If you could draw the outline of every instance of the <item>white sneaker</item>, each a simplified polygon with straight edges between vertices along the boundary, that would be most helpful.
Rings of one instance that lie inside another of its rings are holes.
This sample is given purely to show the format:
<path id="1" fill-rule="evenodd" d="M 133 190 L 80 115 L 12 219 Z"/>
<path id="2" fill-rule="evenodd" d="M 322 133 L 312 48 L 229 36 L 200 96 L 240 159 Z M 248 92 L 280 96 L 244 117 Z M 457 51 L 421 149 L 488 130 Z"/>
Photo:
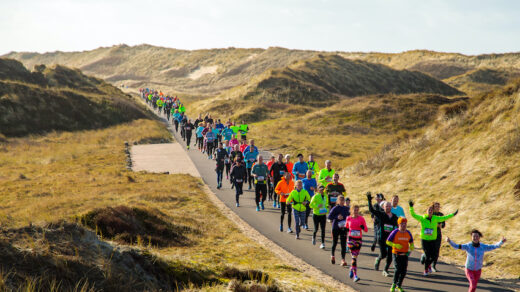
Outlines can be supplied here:
<path id="1" fill-rule="evenodd" d="M 324 243 L 323 242 L 320 246 L 320 249 L 324 249 L 325 247 Z"/>

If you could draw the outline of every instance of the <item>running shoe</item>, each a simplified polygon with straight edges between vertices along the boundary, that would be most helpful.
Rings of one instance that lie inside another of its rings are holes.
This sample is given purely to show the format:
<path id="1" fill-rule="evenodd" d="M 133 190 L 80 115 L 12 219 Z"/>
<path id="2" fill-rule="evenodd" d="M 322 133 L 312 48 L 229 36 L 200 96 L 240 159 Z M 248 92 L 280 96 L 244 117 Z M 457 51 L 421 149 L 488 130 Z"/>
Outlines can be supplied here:
<path id="1" fill-rule="evenodd" d="M 264 210 L 265 208 L 264 207 L 264 203 L 262 202 L 260 202 L 261 209 Z"/>
<path id="2" fill-rule="evenodd" d="M 312 244 L 315 245 L 316 245 L 316 239 L 314 236 L 312 239 Z"/>
<path id="3" fill-rule="evenodd" d="M 253 188 L 250 186 L 249 185 L 248 190 L 251 190 Z"/>
<path id="4" fill-rule="evenodd" d="M 380 259 L 378 256 L 375 260 L 374 267 L 376 271 L 379 271 Z"/>
<path id="5" fill-rule="evenodd" d="M 438 271 L 435 266 L 433 267 L 432 267 L 431 271 L 434 273 L 438 272 Z"/>
<path id="6" fill-rule="evenodd" d="M 342 266 L 347 266 L 347 264 L 345 260 L 343 259 L 342 258 L 341 265 Z"/>
<path id="7" fill-rule="evenodd" d="M 390 292 L 395 292 L 396 288 L 396 284 L 392 284 L 391 289 L 390 287 Z"/>
<path id="8" fill-rule="evenodd" d="M 399 287 L 397 287 L 397 291 L 400 292 L 404 292 L 405 290 L 403 288 Z"/>
<path id="9" fill-rule="evenodd" d="M 279 204 L 277 204 L 277 208 L 280 209 L 281 207 L 281 205 Z"/>
<path id="10" fill-rule="evenodd" d="M 423 276 L 428 276 L 428 272 L 426 269 L 423 274 Z"/>
<path id="11" fill-rule="evenodd" d="M 420 260 L 421 265 L 424 265 L 426 257 L 425 254 L 422 254 Z"/>
<path id="12" fill-rule="evenodd" d="M 350 270 L 349 277 L 352 279 L 354 277 L 354 273 L 352 267 Z"/>
<path id="13" fill-rule="evenodd" d="M 187 147 L 187 150 L 191 149 L 190 148 L 189 144 Z"/>
<path id="14" fill-rule="evenodd" d="M 432 274 L 433 273 L 432 270 L 431 264 L 428 268 L 428 274 Z"/>
<path id="15" fill-rule="evenodd" d="M 355 276 L 353 281 L 356 282 L 358 282 L 360 279 L 357 275 Z"/>
<path id="16" fill-rule="evenodd" d="M 289 227 L 287 231 L 287 233 L 293 233 L 292 229 Z"/>
<path id="17" fill-rule="evenodd" d="M 325 247 L 324 243 L 323 242 L 320 246 L 320 249 L 324 249 Z"/>
<path id="18" fill-rule="evenodd" d="M 299 234 L 296 235 L 296 236 L 297 241 L 298 240 L 300 239 Z"/>
<path id="19" fill-rule="evenodd" d="M 280 232 L 283 232 L 283 225 L 280 225 L 280 229 L 279 227 Z"/>
<path id="20" fill-rule="evenodd" d="M 260 209 L 257 205 L 256 210 L 258 213 L 260 210 Z"/>
<path id="21" fill-rule="evenodd" d="M 331 264 L 335 264 L 335 256 L 331 256 Z"/>
<path id="22" fill-rule="evenodd" d="M 371 248 L 370 248 L 373 253 L 375 251 L 375 247 L 376 247 L 375 243 L 373 244 L 372 244 Z"/>
<path id="23" fill-rule="evenodd" d="M 239 207 L 239 203 L 236 203 L 236 207 Z"/>
<path id="24" fill-rule="evenodd" d="M 382 273 L 383 276 L 385 277 L 389 277 L 390 275 L 388 271 L 386 270 L 385 269 Z"/>
<path id="25" fill-rule="evenodd" d="M 273 202 L 273 208 L 276 208 L 277 205 L 276 202 Z"/>

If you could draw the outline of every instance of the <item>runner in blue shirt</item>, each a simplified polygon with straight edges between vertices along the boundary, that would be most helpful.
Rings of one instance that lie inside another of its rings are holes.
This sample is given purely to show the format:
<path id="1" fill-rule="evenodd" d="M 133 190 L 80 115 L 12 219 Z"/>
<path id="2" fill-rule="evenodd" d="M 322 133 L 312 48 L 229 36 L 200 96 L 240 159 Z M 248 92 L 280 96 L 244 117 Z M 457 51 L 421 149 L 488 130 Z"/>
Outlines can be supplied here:
<path id="1" fill-rule="evenodd" d="M 308 192 L 311 198 L 311 200 L 314 195 L 314 193 L 317 188 L 317 183 L 316 179 L 312 177 L 312 171 L 308 170 L 306 173 L 306 178 L 302 179 L 303 184 L 303 188 Z M 304 225 L 304 229 L 308 230 L 308 218 L 310 214 L 311 210 L 311 208 L 307 208 L 306 213 L 306 215 Z"/>

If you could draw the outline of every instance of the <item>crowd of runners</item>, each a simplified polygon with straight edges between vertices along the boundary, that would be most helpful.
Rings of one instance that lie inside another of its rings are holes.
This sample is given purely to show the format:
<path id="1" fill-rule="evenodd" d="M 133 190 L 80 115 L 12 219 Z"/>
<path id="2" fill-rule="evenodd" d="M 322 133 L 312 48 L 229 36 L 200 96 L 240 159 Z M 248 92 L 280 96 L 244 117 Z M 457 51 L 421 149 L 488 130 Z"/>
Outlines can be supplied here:
<path id="1" fill-rule="evenodd" d="M 351 203 L 339 176 L 335 171 L 330 160 L 326 160 L 322 169 L 310 154 L 305 162 L 304 154 L 298 154 L 293 164 L 290 154 L 263 157 L 253 139 L 247 140 L 248 126 L 245 122 L 239 124 L 229 120 L 225 122 L 207 115 L 200 115 L 193 121 L 187 117 L 185 107 L 177 97 L 168 96 L 156 90 L 140 89 L 141 97 L 160 114 L 166 115 L 168 121 L 172 120 L 176 132 L 180 132 L 188 150 L 193 146 L 216 162 L 217 186 L 220 190 L 223 186 L 224 178 L 235 191 L 236 208 L 240 206 L 240 198 L 244 193 L 242 188 L 254 189 L 257 213 L 266 209 L 265 202 L 272 202 L 272 208 L 280 210 L 280 232 L 295 233 L 295 238 L 300 239 L 301 232 L 310 230 L 308 220 L 312 212 L 312 245 L 321 240 L 320 248 L 325 249 L 326 223 L 332 224 L 332 243 L 330 260 L 332 264 L 336 263 L 335 253 L 338 243 L 340 246 L 341 266 L 348 266 L 345 255 L 350 254 L 350 262 L 349 277 L 355 282 L 361 281 L 357 269 L 357 262 L 363 242 L 363 234 L 368 232 L 368 223 L 360 213 L 360 205 Z M 382 193 L 375 194 L 375 199 L 369 191 L 367 197 L 369 211 L 373 220 L 374 240 L 369 248 L 373 251 L 378 247 L 380 251 L 374 262 L 374 269 L 380 271 L 380 262 L 384 260 L 382 276 L 391 277 L 391 266 L 393 261 L 393 283 L 389 291 L 403 291 L 403 281 L 407 272 L 409 254 L 414 250 L 414 238 L 407 228 L 408 220 L 403 209 L 399 204 L 399 197 L 395 194 L 388 201 Z M 409 212 L 411 217 L 419 222 L 421 226 L 420 236 L 423 253 L 420 261 L 424 268 L 423 277 L 438 271 L 436 266 L 442 241 L 442 229 L 446 228 L 446 221 L 457 215 L 458 211 L 444 215 L 438 202 L 432 203 L 426 210 L 426 214 L 420 215 L 415 212 L 413 201 L 409 201 Z M 464 244 L 456 244 L 447 237 L 447 241 L 453 248 L 467 251 L 466 276 L 470 284 L 469 291 L 475 291 L 481 272 L 484 253 L 500 247 L 506 241 L 505 237 L 495 245 L 480 244 L 481 232 L 477 230 L 471 230 L 471 242 Z M 291 228 L 293 215 L 295 231 Z M 196 139 L 192 141 L 193 133 Z"/>

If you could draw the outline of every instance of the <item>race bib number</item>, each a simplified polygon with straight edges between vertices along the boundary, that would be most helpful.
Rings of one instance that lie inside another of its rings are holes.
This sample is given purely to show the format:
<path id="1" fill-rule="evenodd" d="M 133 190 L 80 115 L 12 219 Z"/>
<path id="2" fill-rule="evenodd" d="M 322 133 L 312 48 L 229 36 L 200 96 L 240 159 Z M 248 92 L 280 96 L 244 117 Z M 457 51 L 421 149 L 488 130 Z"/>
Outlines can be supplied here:
<path id="1" fill-rule="evenodd" d="M 319 210 L 319 214 L 322 215 L 327 213 L 327 208 L 320 208 Z"/>
<path id="2" fill-rule="evenodd" d="M 332 178 L 329 177 L 325 180 L 328 182 L 332 182 Z"/>
<path id="3" fill-rule="evenodd" d="M 305 174 L 299 174 L 298 175 L 300 178 L 304 178 L 305 176 Z"/>
<path id="4" fill-rule="evenodd" d="M 254 158 L 250 158 L 249 160 L 250 162 L 254 162 L 256 160 Z"/>
<path id="5" fill-rule="evenodd" d="M 426 235 L 433 235 L 433 232 L 434 230 L 430 228 L 425 228 L 424 233 Z"/>
<path id="6" fill-rule="evenodd" d="M 284 175 L 285 172 L 284 171 L 280 171 L 280 175 Z"/>
<path id="7" fill-rule="evenodd" d="M 240 183 L 244 180 L 240 179 L 237 179 L 235 181 L 238 183 Z"/>
<path id="8" fill-rule="evenodd" d="M 346 220 L 342 220 L 338 222 L 338 227 L 341 228 L 346 228 Z"/>
<path id="9" fill-rule="evenodd" d="M 262 176 L 258 176 L 257 179 L 259 181 L 264 181 L 264 177 Z"/>
<path id="10" fill-rule="evenodd" d="M 330 201 L 331 203 L 335 203 L 337 201 L 337 197 L 330 197 Z"/>
<path id="11" fill-rule="evenodd" d="M 350 230 L 350 236 L 355 237 L 360 237 L 361 235 L 361 231 L 359 230 Z"/>
<path id="12" fill-rule="evenodd" d="M 384 231 L 387 232 L 391 232 L 395 229 L 394 228 L 392 225 L 388 224 L 384 224 Z"/>

